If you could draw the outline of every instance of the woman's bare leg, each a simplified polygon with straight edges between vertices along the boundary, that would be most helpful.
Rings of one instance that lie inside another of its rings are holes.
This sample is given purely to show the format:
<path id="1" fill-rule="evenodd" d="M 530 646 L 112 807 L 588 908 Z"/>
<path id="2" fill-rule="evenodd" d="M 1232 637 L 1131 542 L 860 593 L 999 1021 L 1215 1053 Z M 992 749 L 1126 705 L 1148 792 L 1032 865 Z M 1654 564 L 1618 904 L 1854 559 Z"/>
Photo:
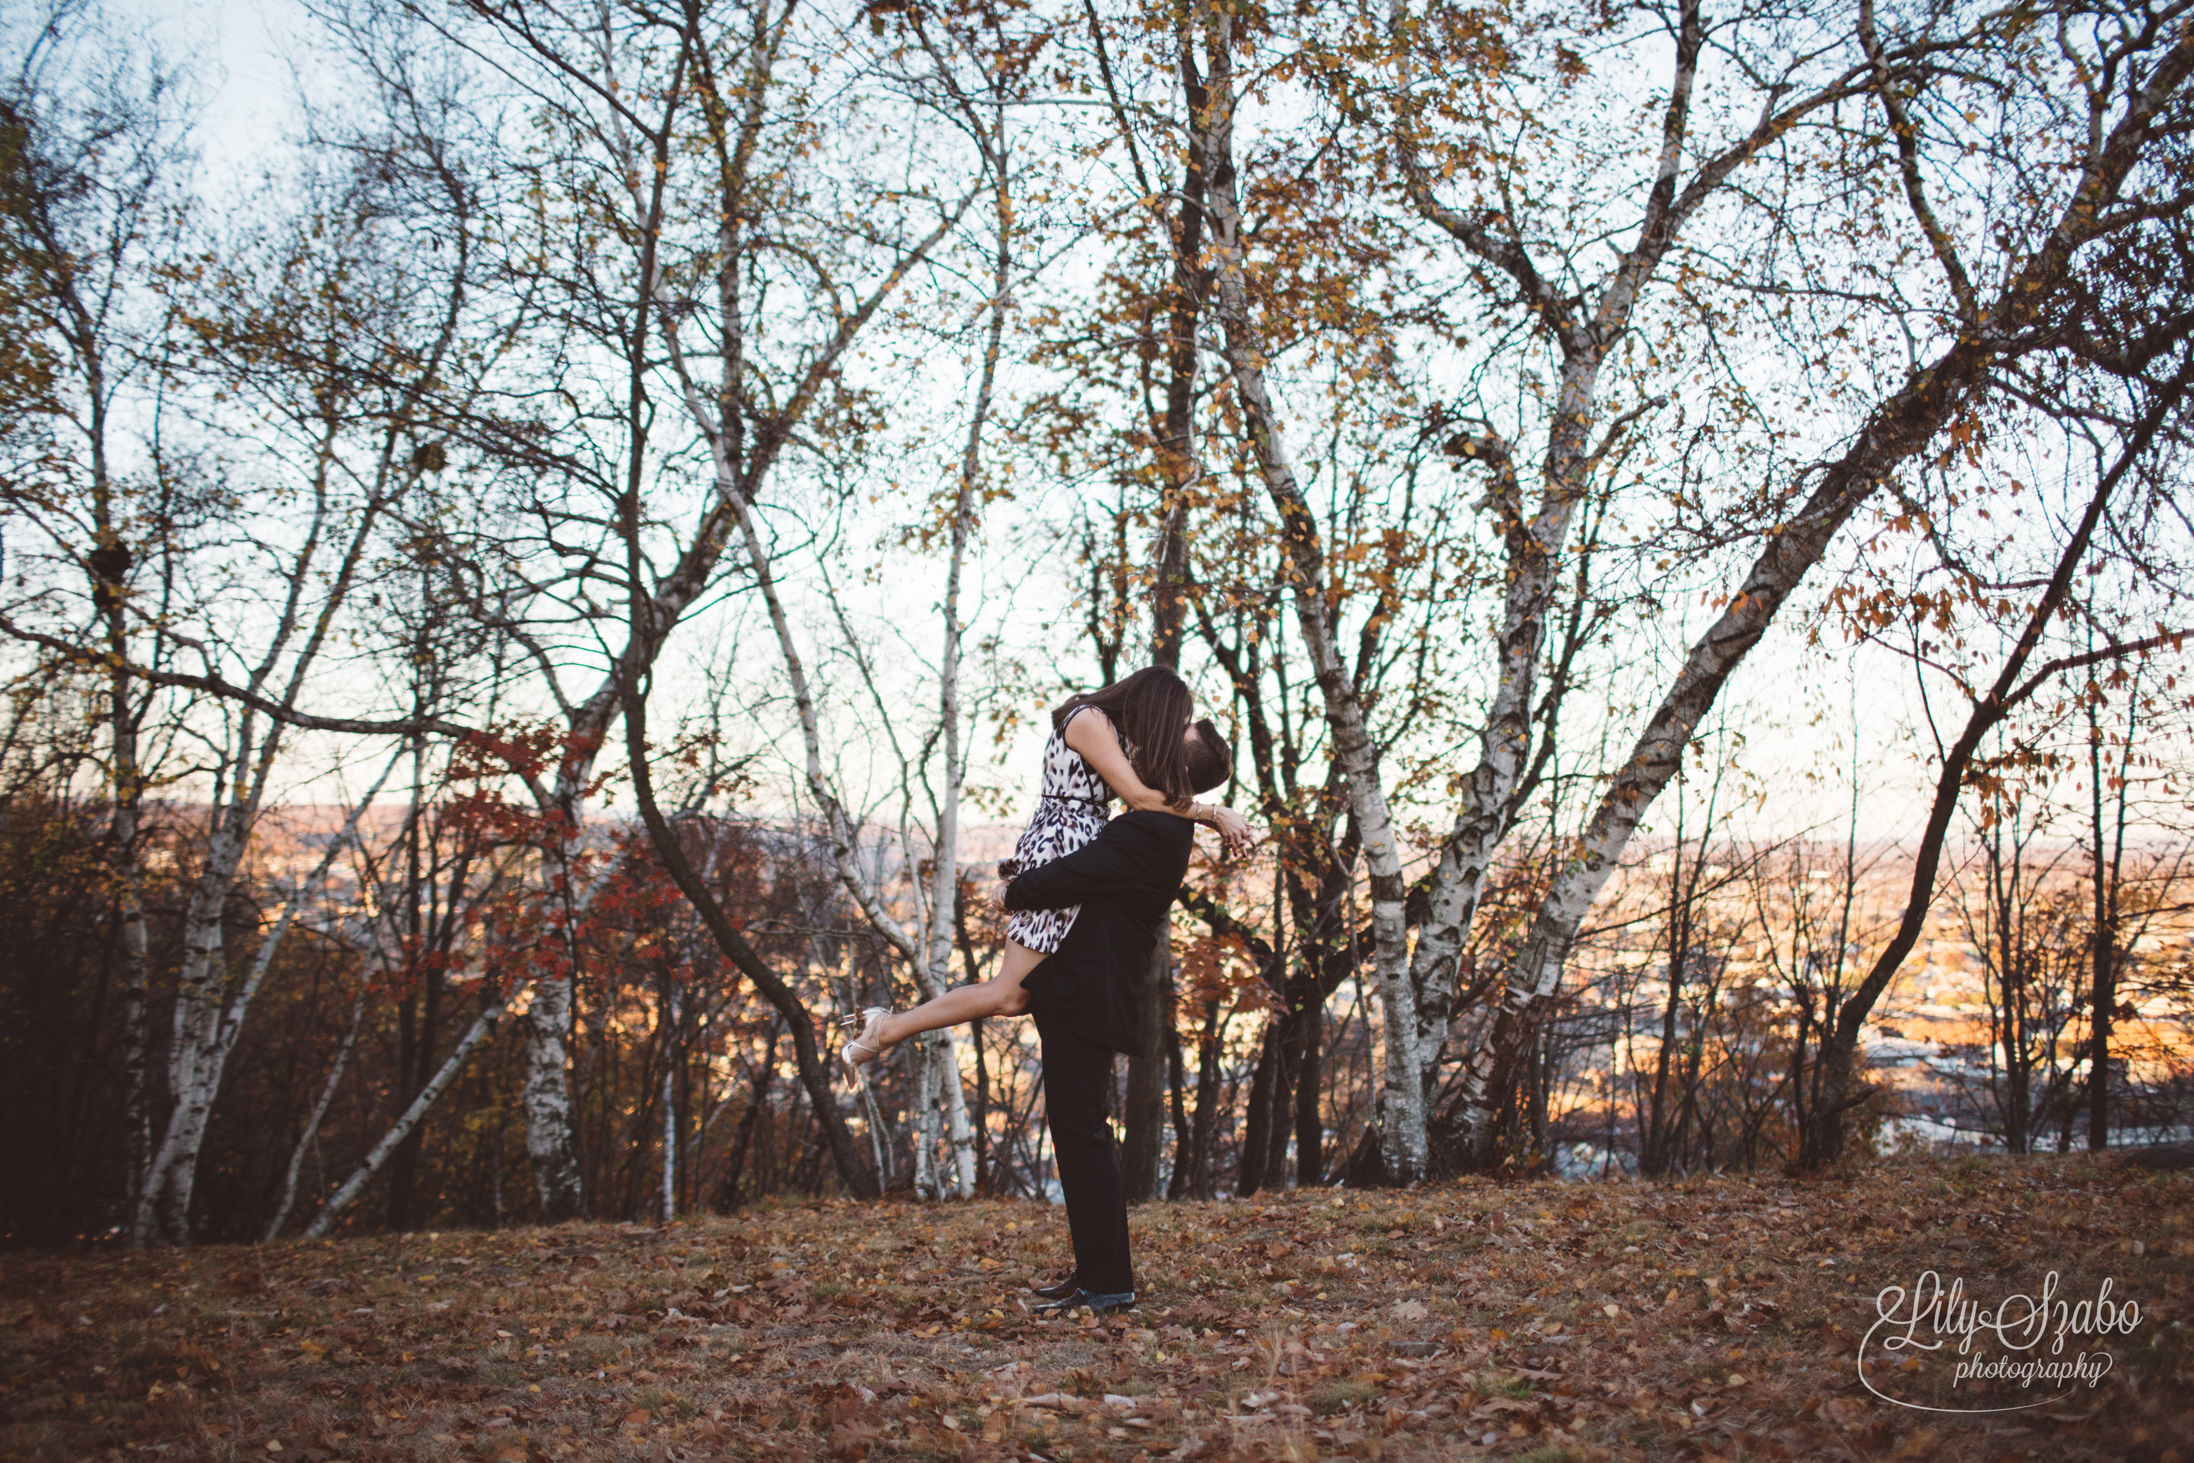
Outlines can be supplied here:
<path id="1" fill-rule="evenodd" d="M 1027 1009 L 1028 998 L 1021 983 L 1047 956 L 1011 941 L 1007 942 L 1000 973 L 988 982 L 958 986 L 908 1011 L 888 1016 L 878 1030 L 886 1049 L 922 1032 L 995 1016 L 1019 1015 Z"/>

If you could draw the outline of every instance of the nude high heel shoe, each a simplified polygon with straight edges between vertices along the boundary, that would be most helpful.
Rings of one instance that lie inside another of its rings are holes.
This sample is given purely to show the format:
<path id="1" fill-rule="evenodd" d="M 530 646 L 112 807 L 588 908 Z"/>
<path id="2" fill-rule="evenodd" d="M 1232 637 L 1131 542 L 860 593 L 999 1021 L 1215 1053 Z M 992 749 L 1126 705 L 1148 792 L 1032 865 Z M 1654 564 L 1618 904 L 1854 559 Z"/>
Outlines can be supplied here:
<path id="1" fill-rule="evenodd" d="M 880 1036 L 881 1025 L 891 1013 L 888 1007 L 871 1006 L 843 1020 L 848 1037 L 841 1049 L 841 1058 L 852 1076 L 861 1077 L 861 1066 L 879 1059 L 887 1049 Z M 856 1022 L 860 1024 L 858 1035 L 854 1035 Z"/>

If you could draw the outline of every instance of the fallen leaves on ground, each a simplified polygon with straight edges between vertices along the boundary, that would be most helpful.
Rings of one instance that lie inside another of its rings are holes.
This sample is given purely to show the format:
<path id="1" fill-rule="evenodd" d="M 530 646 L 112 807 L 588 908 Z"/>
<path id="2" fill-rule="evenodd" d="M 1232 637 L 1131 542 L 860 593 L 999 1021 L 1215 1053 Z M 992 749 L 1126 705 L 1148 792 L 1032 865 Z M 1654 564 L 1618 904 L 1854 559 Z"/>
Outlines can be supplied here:
<path id="1" fill-rule="evenodd" d="M 1035 1320 L 1026 1286 L 1056 1278 L 1069 1261 L 1063 1212 L 1028 1202 L 777 1204 L 665 1228 L 574 1224 L 546 1230 L 408 1235 L 145 1254 L 8 1255 L 0 1267 L 0 1458 L 481 1460 L 642 1459 L 1378 1459 L 2128 1458 L 2194 1463 L 2194 1402 L 2184 1330 L 2194 1264 L 2194 1179 L 2076 1158 L 1890 1164 L 1823 1181 L 1717 1178 L 1654 1185 L 1463 1182 L 1406 1192 L 1307 1191 L 1242 1201 L 1146 1205 L 1133 1214 L 1143 1308 L 1106 1319 Z M 2065 1403 L 2002 1414 L 1930 1413 L 1886 1404 L 1860 1386 L 1855 1363 L 1883 1290 L 1932 1269 L 1980 1296 L 2036 1291 L 2054 1269 L 2067 1296 L 2091 1295 L 2101 1278 L 2143 1309 L 2133 1334 L 2108 1339 L 2114 1369 Z"/>

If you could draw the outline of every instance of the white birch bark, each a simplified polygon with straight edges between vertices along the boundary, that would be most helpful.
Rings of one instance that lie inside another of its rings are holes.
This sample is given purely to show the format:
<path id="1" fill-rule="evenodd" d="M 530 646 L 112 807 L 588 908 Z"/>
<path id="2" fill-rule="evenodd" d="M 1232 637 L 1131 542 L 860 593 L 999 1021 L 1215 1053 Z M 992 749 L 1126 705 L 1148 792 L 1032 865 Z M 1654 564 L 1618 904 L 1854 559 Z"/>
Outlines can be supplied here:
<path id="1" fill-rule="evenodd" d="M 925 997 L 948 986 L 957 920 L 959 815 L 967 768 L 962 743 L 960 682 L 964 629 L 960 615 L 963 577 L 975 523 L 975 500 L 980 479 L 982 435 L 991 409 L 1010 287 L 1010 206 L 1003 156 L 1003 109 L 995 117 L 996 148 L 990 161 L 995 178 L 999 235 L 988 312 L 989 319 L 975 406 L 971 416 L 952 513 L 950 555 L 943 606 L 939 686 L 939 711 L 944 788 L 937 807 L 930 896 L 928 900 Z M 973 1197 L 977 1181 L 976 1139 L 961 1083 L 964 1038 L 958 1027 L 945 1030 L 939 1077 L 946 1096 L 945 1120 L 953 1158 L 953 1192 L 960 1197 Z"/>
<path id="2" fill-rule="evenodd" d="M 951 909 L 921 909 L 921 923 L 911 929 L 890 911 L 882 885 L 860 859 L 860 829 L 825 770 L 818 709 L 806 669 L 806 660 L 778 587 L 770 555 L 744 499 L 734 494 L 729 500 L 748 555 L 749 567 L 762 593 L 794 699 L 806 766 L 806 784 L 822 815 L 825 837 L 840 882 L 862 913 L 908 965 L 925 1000 L 944 990 L 943 973 L 929 963 L 933 940 L 926 940 L 923 926 L 944 931 L 943 953 L 950 958 Z M 916 1048 L 926 1070 L 950 1064 L 950 1079 L 941 1081 L 937 1070 L 927 1070 L 918 1085 L 949 1109 L 955 1148 L 965 1152 L 963 1188 L 956 1178 L 955 1193 L 973 1195 L 973 1137 L 959 1083 L 957 1031 L 939 1040 L 924 1040 Z M 933 1149 L 936 1130 L 932 1101 L 918 1101 L 917 1188 L 935 1194 Z M 941 836 L 933 858 L 954 879 L 946 897 L 956 897 L 956 849 L 942 844 Z"/>
<path id="3" fill-rule="evenodd" d="M 282 1190 L 275 1212 L 261 1233 L 262 1242 L 272 1241 L 280 1236 L 293 1207 L 301 1170 L 341 1081 L 361 1027 L 368 1001 L 368 989 L 363 984 L 353 1006 L 349 1021 L 317 1100 L 295 1145 L 286 1168 Z"/>
<path id="4" fill-rule="evenodd" d="M 221 1077 L 222 1028 L 228 1018 L 221 918 L 243 849 L 241 832 L 231 827 L 231 809 L 222 809 L 209 842 L 204 863 L 185 911 L 183 955 L 171 1025 L 167 1078 L 172 1107 L 139 1194 L 137 1227 L 171 1243 L 187 1243 L 196 1163 Z"/>
<path id="5" fill-rule="evenodd" d="M 566 954 L 563 969 L 537 977 L 522 1019 L 526 1050 L 520 1102 L 526 1117 L 526 1149 L 542 1219 L 551 1224 L 580 1215 L 584 1204 L 569 1083 L 570 1058 L 567 1038 L 574 1018 L 576 932 L 567 925 L 563 932 Z M 568 887 L 575 849 L 567 845 L 548 861 L 567 872 L 553 877 L 556 885 Z"/>
<path id="6" fill-rule="evenodd" d="M 130 1233 L 132 1248 L 142 1248 L 154 1241 L 151 1207 L 136 1200 L 145 1191 L 152 1158 L 150 1095 L 151 1037 L 150 998 L 151 968 L 149 930 L 139 882 L 137 798 L 131 795 L 119 795 L 113 840 L 117 853 L 123 967 L 122 998 L 123 1055 L 128 1153 L 127 1180 L 132 1206 Z M 124 765 L 134 769 L 133 757 Z"/>
<path id="7" fill-rule="evenodd" d="M 134 1229 L 177 1243 L 187 1243 L 198 1158 L 230 1058 L 245 1026 L 252 1004 L 304 897 L 323 881 L 335 859 L 356 835 L 359 821 L 402 755 L 394 756 L 351 810 L 309 878 L 292 890 L 274 924 L 262 937 L 252 963 L 232 995 L 224 950 L 223 920 L 281 741 L 279 724 L 270 725 L 264 745 L 253 745 L 254 715 L 242 717 L 233 761 L 239 794 L 219 808 L 203 865 L 185 912 L 183 957 L 179 974 L 168 1074 L 173 1109 L 139 1191 Z"/>
<path id="8" fill-rule="evenodd" d="M 679 1023 L 683 1006 L 678 995 L 673 993 L 668 1008 L 665 1061 L 660 1093 L 663 1112 L 661 1191 L 662 1222 L 667 1225 L 675 1221 L 678 1165 L 678 1127 L 675 1101 Z"/>
<path id="9" fill-rule="evenodd" d="M 1326 568 L 1315 519 L 1286 452 L 1263 370 L 1269 353 L 1251 314 L 1233 142 L 1232 14 L 1216 8 L 1206 13 L 1209 106 L 1195 121 L 1192 144 L 1204 154 L 1216 310 L 1224 330 L 1222 349 L 1234 379 L 1258 467 L 1281 522 L 1296 616 L 1321 693 L 1335 752 L 1360 831 L 1370 893 L 1374 961 L 1382 1004 L 1381 1156 L 1388 1181 L 1406 1185 L 1424 1177 L 1429 1157 L 1415 990 L 1411 984 L 1399 840 L 1381 781 L 1379 755 L 1336 642 Z"/>
<path id="10" fill-rule="evenodd" d="M 925 1032 L 915 1038 L 916 1052 L 914 1091 L 912 1106 L 912 1138 L 913 1179 L 916 1193 L 927 1200 L 945 1197 L 938 1165 L 938 1154 L 942 1097 L 942 1075 L 936 1055 L 944 1045 L 936 1032 Z M 955 1072 L 952 1085 L 958 1085 Z"/>
<path id="11" fill-rule="evenodd" d="M 123 1072 L 127 1134 L 127 1192 L 132 1202 L 130 1233 L 132 1248 L 142 1248 L 154 1240 L 151 1206 L 136 1201 L 146 1191 L 153 1154 L 151 1120 L 151 939 L 143 898 L 140 838 L 144 779 L 139 760 L 135 681 L 127 669 L 129 650 L 125 587 L 115 578 L 104 587 L 107 642 L 112 660 L 107 684 L 113 808 L 109 839 L 117 889 L 122 961 Z M 102 451 L 94 474 L 102 489 L 96 500 L 96 516 L 103 531 L 112 539 Z"/>
<path id="12" fill-rule="evenodd" d="M 569 888 L 579 858 L 581 795 L 626 693 L 644 685 L 669 635 L 714 578 L 734 528 L 865 326 L 906 277 L 957 224 L 960 211 L 945 209 L 929 234 L 896 246 L 884 278 L 848 308 L 827 280 L 811 303 L 833 321 L 829 335 L 802 352 L 798 373 L 762 403 L 745 399 L 744 321 L 738 295 L 759 195 L 777 189 L 776 160 L 764 151 L 777 88 L 773 72 L 798 4 L 748 6 L 751 30 L 727 47 L 735 74 L 722 78 L 696 70 L 690 49 L 667 53 L 669 68 L 644 78 L 620 78 L 620 69 L 643 53 L 622 53 L 610 10 L 564 19 L 572 52 L 554 54 L 533 19 L 486 14 L 522 54 L 545 61 L 550 85 L 568 82 L 573 109 L 594 118 L 595 135 L 617 164 L 632 209 L 619 225 L 636 244 L 631 316 L 645 326 L 654 307 L 680 389 L 712 456 L 716 496 L 683 537 L 673 567 L 642 585 L 636 567 L 629 635 L 592 696 L 564 707 L 570 738 L 553 790 L 533 786 L 543 815 L 564 819 L 561 841 L 546 849 L 551 896 Z M 719 226 L 719 258 L 690 261 L 716 273 L 722 314 L 724 379 L 710 395 L 726 409 L 721 419 L 696 389 L 676 332 L 686 302 L 670 297 L 657 247 L 666 234 L 672 168 L 685 138 L 704 131 L 714 145 Z M 583 1207 L 572 1122 L 567 1037 L 575 997 L 568 971 L 539 980 L 526 1015 L 527 1051 L 524 1090 L 528 1151 L 545 1218 L 563 1218 Z M 806 1084 L 842 1167 L 847 1161 L 842 1124 L 815 1059 L 812 1029 L 780 986 L 772 997 L 788 1020 Z M 627 362 L 635 414 L 651 393 L 646 379 L 661 366 L 636 338 Z M 643 492 L 645 422 L 636 418 L 627 489 L 634 503 Z M 663 109 L 652 133 L 639 118 L 640 97 Z M 718 43 L 695 33 L 678 37 L 682 46 Z M 542 669 L 554 688 L 556 669 L 544 659 Z M 689 107 L 706 126 L 690 129 Z"/>
<path id="13" fill-rule="evenodd" d="M 1432 874 L 1412 970 L 1422 1000 L 1420 1036 L 1430 1063 L 1436 1059 L 1459 980 L 1459 963 L 1495 852 L 1506 837 L 1529 786 L 1537 676 L 1574 511 L 1587 493 L 1596 467 L 1631 421 L 1659 403 L 1648 400 L 1616 419 L 1595 449 L 1588 437 L 1597 410 L 1600 368 L 1628 333 L 1638 302 L 1687 222 L 1739 166 L 1811 112 L 1850 98 L 1859 85 L 1856 68 L 1782 105 L 1772 91 L 1749 134 L 1701 161 L 1687 181 L 1681 176 L 1705 31 L 1700 0 L 1680 4 L 1658 158 L 1645 189 L 1637 235 L 1587 294 L 1566 298 L 1532 256 L 1518 225 L 1497 209 L 1452 208 L 1439 199 L 1434 177 L 1421 163 L 1408 45 L 1397 45 L 1398 106 L 1391 136 L 1411 208 L 1475 259 L 1502 272 L 1532 308 L 1562 361 L 1557 399 L 1547 429 L 1543 492 L 1535 514 L 1525 517 L 1509 445 L 1493 433 L 1455 438 L 1449 450 L 1489 465 L 1496 478 L 1487 502 L 1498 514 L 1508 571 L 1494 695 L 1480 739 L 1480 757 Z M 1390 16 L 1397 33 L 1408 22 L 1407 7 L 1396 3 Z"/>
<path id="14" fill-rule="evenodd" d="M 245 709 L 235 715 L 216 773 L 214 805 L 204 858 L 186 908 L 168 1076 L 171 1107 L 165 1129 L 133 1198 L 132 1234 L 140 1239 L 187 1243 L 198 1159 L 227 1064 L 295 905 L 263 939 L 258 959 L 232 997 L 223 948 L 222 920 L 306 683 L 362 573 L 381 518 L 424 469 L 404 448 L 408 412 L 444 363 L 458 333 L 462 290 L 452 290 L 427 344 L 418 383 L 382 429 L 372 471 L 358 500 L 346 507 L 339 499 L 341 413 L 331 411 L 311 423 L 315 430 L 308 528 L 285 564 L 286 590 L 263 649 L 244 676 Z M 342 835 L 353 836 L 362 801 Z"/>
<path id="15" fill-rule="evenodd" d="M 965 770 L 961 746 L 959 683 L 962 630 L 958 617 L 961 579 L 971 527 L 976 441 L 990 386 L 990 371 L 986 367 L 983 404 L 972 432 L 954 509 L 951 556 L 944 605 L 939 697 L 944 785 L 939 803 L 926 917 L 928 938 L 920 968 L 925 999 L 943 992 L 949 982 L 958 897 L 958 820 Z M 959 1197 L 973 1197 L 977 1181 L 975 1136 L 960 1078 L 963 1039 L 959 1028 L 947 1028 L 938 1041 L 925 1044 L 925 1054 L 936 1067 L 935 1084 L 946 1101 L 943 1119 L 953 1159 L 952 1192 Z M 995 311 L 988 366 L 994 364 L 1000 312 Z"/>

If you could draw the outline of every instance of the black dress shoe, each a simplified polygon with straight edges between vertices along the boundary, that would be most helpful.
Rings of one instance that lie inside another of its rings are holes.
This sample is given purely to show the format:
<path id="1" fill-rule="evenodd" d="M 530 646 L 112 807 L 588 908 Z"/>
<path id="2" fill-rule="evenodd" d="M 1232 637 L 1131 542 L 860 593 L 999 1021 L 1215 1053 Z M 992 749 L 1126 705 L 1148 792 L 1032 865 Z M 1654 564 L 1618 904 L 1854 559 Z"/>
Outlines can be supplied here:
<path id="1" fill-rule="evenodd" d="M 1048 1301 L 1064 1299 L 1080 1289 L 1078 1273 L 1070 1272 L 1069 1276 L 1061 1282 L 1048 1286 L 1032 1287 L 1034 1294 Z"/>
<path id="2" fill-rule="evenodd" d="M 1096 1293 L 1077 1288 L 1072 1294 L 1034 1308 L 1034 1314 L 1045 1317 L 1061 1317 L 1078 1310 L 1087 1310 L 1095 1314 L 1106 1314 L 1133 1309 L 1137 1300 L 1134 1292 Z"/>

